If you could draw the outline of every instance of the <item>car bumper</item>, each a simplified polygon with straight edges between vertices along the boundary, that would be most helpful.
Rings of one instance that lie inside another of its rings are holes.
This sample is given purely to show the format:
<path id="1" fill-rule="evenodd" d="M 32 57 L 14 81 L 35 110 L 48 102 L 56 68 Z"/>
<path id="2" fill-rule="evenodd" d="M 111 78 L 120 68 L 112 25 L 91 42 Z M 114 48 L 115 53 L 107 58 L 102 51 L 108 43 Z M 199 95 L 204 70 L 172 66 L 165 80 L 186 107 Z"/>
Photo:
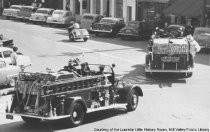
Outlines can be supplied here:
<path id="1" fill-rule="evenodd" d="M 138 37 L 140 35 L 132 34 L 122 33 L 118 33 L 118 36 L 125 36 Z"/>
<path id="2" fill-rule="evenodd" d="M 94 32 L 97 33 L 112 33 L 112 31 L 100 30 L 89 30 L 94 33 Z"/>
<path id="3" fill-rule="evenodd" d="M 38 22 L 46 22 L 46 20 L 36 19 L 30 19 L 32 18 L 28 19 L 31 21 Z"/>
<path id="4" fill-rule="evenodd" d="M 54 21 L 49 21 L 46 23 L 51 24 L 56 24 L 63 25 L 68 24 L 64 22 Z"/>
<path id="5" fill-rule="evenodd" d="M 156 73 L 180 73 L 193 72 L 194 71 L 193 68 L 192 68 L 185 70 L 169 70 L 165 69 L 167 70 L 159 69 L 151 69 L 147 67 L 145 68 L 145 72 Z"/>

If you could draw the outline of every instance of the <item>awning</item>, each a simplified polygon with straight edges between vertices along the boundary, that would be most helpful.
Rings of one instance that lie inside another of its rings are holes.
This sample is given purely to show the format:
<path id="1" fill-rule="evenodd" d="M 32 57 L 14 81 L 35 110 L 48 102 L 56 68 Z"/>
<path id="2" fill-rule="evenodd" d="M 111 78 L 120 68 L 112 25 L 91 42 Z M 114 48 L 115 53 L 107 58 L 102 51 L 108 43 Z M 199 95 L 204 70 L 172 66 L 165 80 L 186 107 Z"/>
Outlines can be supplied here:
<path id="1" fill-rule="evenodd" d="M 166 9 L 163 12 L 163 13 L 169 15 L 167 14 L 171 14 L 179 16 L 197 17 L 198 17 L 202 15 L 203 4 L 203 0 L 178 0 Z"/>

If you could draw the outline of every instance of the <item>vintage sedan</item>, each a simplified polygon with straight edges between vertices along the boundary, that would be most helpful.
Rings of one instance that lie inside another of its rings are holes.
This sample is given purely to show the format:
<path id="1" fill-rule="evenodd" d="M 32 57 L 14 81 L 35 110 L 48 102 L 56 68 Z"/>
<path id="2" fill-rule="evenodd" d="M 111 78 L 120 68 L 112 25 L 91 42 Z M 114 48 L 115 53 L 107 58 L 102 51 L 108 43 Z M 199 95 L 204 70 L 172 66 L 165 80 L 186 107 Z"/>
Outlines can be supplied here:
<path id="1" fill-rule="evenodd" d="M 138 39 L 149 38 L 152 34 L 153 27 L 147 22 L 139 21 L 132 21 L 128 22 L 126 26 L 119 31 L 118 36 L 122 38 L 121 39 L 129 38 L 134 39 L 132 38 Z"/>
<path id="2" fill-rule="evenodd" d="M 18 13 L 20 10 L 22 6 L 20 5 L 11 5 L 10 8 L 8 8 L 3 10 L 3 14 L 1 14 L 7 18 L 5 19 L 10 19 L 11 17 L 16 18 Z"/>
<path id="3" fill-rule="evenodd" d="M 5 65 L 9 65 L 11 62 L 11 57 L 10 57 L 13 51 L 11 48 L 4 47 L 0 47 L 0 61 L 3 61 L 7 64 Z M 22 65 L 26 66 L 31 65 L 31 62 L 29 57 L 27 56 L 21 54 L 23 53 L 18 53 L 17 63 L 18 65 Z"/>
<path id="4" fill-rule="evenodd" d="M 196 27 L 193 35 L 194 39 L 198 42 L 201 48 L 208 49 L 210 48 L 210 28 L 204 27 L 197 27 L 197 29 Z"/>
<path id="5" fill-rule="evenodd" d="M 31 14 L 31 16 L 29 20 L 33 22 L 33 23 L 40 22 L 46 23 L 48 17 L 51 16 L 54 10 L 55 9 L 49 8 L 41 8 L 37 9 L 37 11 L 35 13 Z"/>
<path id="6" fill-rule="evenodd" d="M 81 22 L 80 26 L 82 27 L 80 28 L 87 29 L 89 31 L 91 27 L 91 25 L 95 23 L 99 23 L 99 21 L 104 17 L 102 15 L 96 14 L 84 13 L 86 14 L 83 14 L 80 22 Z"/>
<path id="7" fill-rule="evenodd" d="M 125 26 L 124 20 L 125 19 L 121 18 L 105 17 L 101 19 L 99 23 L 96 23 L 92 25 L 90 31 L 96 35 L 103 34 L 109 35 L 111 36 L 115 36 L 119 31 L 119 30 Z"/>
<path id="8" fill-rule="evenodd" d="M 31 15 L 31 14 L 35 13 L 38 8 L 33 6 L 22 6 L 19 12 L 18 13 L 17 18 L 19 18 L 21 20 L 29 20 L 29 19 Z"/>
<path id="9" fill-rule="evenodd" d="M 21 70 L 19 66 L 6 65 L 6 62 L 2 61 L 0 61 L 0 86 L 5 85 L 14 86 L 15 84 L 14 77 L 18 75 L 18 74 Z"/>
<path id="10" fill-rule="evenodd" d="M 71 20 L 72 21 L 75 21 L 76 19 L 71 11 L 61 10 L 55 10 L 52 15 L 51 17 L 48 17 L 47 22 L 50 26 L 55 25 L 70 25 Z"/>

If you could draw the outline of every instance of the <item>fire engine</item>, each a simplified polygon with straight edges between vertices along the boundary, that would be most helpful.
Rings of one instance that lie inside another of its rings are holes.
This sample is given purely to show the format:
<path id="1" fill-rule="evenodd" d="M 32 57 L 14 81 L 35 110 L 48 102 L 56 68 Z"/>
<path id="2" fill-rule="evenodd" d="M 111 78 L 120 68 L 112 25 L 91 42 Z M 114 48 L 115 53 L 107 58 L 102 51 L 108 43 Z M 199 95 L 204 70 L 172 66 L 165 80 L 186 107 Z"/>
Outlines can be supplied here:
<path id="1" fill-rule="evenodd" d="M 122 76 L 116 78 L 113 68 L 115 67 L 114 63 L 112 66 L 99 64 L 89 64 L 87 63 L 75 64 L 70 63 L 62 69 L 56 72 L 52 72 L 49 68 L 46 72 L 27 72 L 23 71 L 19 73 L 19 77 L 15 78 L 15 85 L 14 92 L 10 94 L 12 94 L 12 100 L 11 105 L 6 105 L 6 119 L 13 119 L 13 116 L 20 116 L 27 123 L 36 123 L 42 120 L 54 120 L 61 119 L 66 120 L 65 122 L 74 126 L 78 126 L 82 123 L 86 113 L 107 109 L 114 108 L 125 107 L 129 111 L 133 111 L 137 108 L 139 100 L 139 96 L 143 97 L 143 92 L 139 85 L 125 83 Z"/>

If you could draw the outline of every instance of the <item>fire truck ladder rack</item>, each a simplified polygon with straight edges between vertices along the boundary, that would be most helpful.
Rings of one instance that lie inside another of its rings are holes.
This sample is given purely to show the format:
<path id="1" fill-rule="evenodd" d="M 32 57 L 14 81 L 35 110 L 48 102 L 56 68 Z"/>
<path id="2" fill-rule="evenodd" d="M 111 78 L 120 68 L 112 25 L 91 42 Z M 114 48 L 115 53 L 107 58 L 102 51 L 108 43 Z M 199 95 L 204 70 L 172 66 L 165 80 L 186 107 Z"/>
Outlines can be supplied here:
<path id="1" fill-rule="evenodd" d="M 71 80 L 62 80 L 41 86 L 43 87 L 41 88 L 45 90 L 44 95 L 40 96 L 42 97 L 55 96 L 62 95 L 66 94 L 75 93 L 79 91 L 91 90 L 92 89 L 102 87 L 106 88 L 111 86 L 112 85 L 108 80 L 107 76 L 103 75 L 100 75 L 96 76 L 89 76 L 78 78 Z"/>

